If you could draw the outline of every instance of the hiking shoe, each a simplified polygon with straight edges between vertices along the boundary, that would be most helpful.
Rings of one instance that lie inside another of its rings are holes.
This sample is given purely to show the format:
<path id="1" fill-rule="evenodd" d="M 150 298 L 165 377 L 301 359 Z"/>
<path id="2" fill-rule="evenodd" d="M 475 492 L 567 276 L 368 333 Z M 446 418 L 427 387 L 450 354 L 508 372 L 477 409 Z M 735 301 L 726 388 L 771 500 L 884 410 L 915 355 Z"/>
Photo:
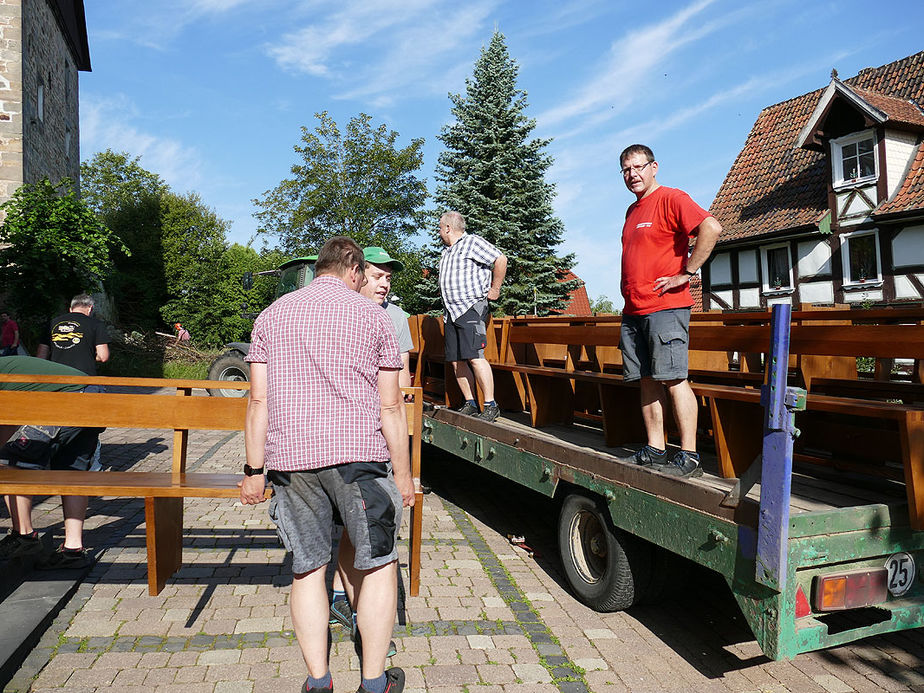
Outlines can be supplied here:
<path id="1" fill-rule="evenodd" d="M 91 563 L 86 549 L 66 549 L 62 543 L 53 553 L 44 556 L 37 561 L 35 567 L 40 570 L 58 570 L 81 569 L 86 567 Z"/>
<path id="2" fill-rule="evenodd" d="M 7 560 L 15 558 L 38 555 L 42 553 L 43 547 L 41 540 L 35 532 L 31 535 L 24 535 L 10 531 L 0 542 L 0 560 Z"/>
<path id="3" fill-rule="evenodd" d="M 353 611 L 347 599 L 337 599 L 331 603 L 330 607 L 329 624 L 334 625 L 338 624 L 346 628 L 353 629 Z"/>
<path id="4" fill-rule="evenodd" d="M 643 467 L 659 467 L 668 464 L 667 451 L 659 451 L 647 444 L 629 457 L 622 460 Z"/>
<path id="5" fill-rule="evenodd" d="M 703 476 L 703 472 L 700 466 L 700 459 L 698 453 L 684 450 L 677 450 L 666 464 L 654 466 L 655 471 L 665 475 L 687 478 Z"/>
<path id="6" fill-rule="evenodd" d="M 474 418 L 476 418 L 490 422 L 496 421 L 500 413 L 500 408 L 496 405 L 485 405 L 484 410 L 479 414 L 474 415 Z"/>
<path id="7" fill-rule="evenodd" d="M 385 693 L 403 693 L 405 682 L 405 674 L 401 668 L 395 667 L 386 670 L 385 673 L 387 682 L 386 684 Z M 361 684 L 357 690 L 357 693 L 371 693 L 366 689 Z"/>
<path id="8" fill-rule="evenodd" d="M 479 412 L 477 405 L 473 405 L 466 401 L 460 408 L 453 410 L 463 415 L 472 416 L 477 415 Z"/>

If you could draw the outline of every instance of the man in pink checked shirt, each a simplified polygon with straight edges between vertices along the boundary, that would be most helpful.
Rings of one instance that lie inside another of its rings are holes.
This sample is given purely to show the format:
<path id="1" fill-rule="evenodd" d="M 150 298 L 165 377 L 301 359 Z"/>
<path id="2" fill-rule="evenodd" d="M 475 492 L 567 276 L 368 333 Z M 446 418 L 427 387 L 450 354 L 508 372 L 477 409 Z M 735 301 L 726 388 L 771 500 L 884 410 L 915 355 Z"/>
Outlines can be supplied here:
<path id="1" fill-rule="evenodd" d="M 364 251 L 348 237 L 332 237 L 319 252 L 315 268 L 316 276 L 309 286 L 279 298 L 255 320 L 248 360 L 251 364 L 251 388 L 245 427 L 246 458 L 240 498 L 245 505 L 263 502 L 266 471 L 275 488 L 269 512 L 287 549 L 293 553 L 292 619 L 309 674 L 302 691 L 317 693 L 333 689 L 328 660 L 328 599 L 324 573 L 331 558 L 331 534 L 335 513 L 339 514 L 356 550 L 350 581 L 358 587 L 357 609 L 361 643 L 362 682 L 357 693 L 400 693 L 404 687 L 404 672 L 399 668 L 383 669 L 397 610 L 397 536 L 403 506 L 413 505 L 414 490 L 410 467 L 405 409 L 397 378 L 401 366 L 395 329 L 384 310 L 358 293 L 364 281 Z"/>

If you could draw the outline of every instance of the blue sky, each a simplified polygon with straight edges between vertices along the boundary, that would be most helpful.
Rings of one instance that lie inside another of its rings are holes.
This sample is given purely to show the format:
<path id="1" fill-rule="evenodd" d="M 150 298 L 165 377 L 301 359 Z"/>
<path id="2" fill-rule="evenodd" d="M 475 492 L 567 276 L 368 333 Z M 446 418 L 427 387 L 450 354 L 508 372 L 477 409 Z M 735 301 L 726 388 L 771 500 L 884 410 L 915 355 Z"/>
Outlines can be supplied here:
<path id="1" fill-rule="evenodd" d="M 635 141 L 651 145 L 660 164 L 659 182 L 686 190 L 707 208 L 762 108 L 828 84 L 832 67 L 845 79 L 865 67 L 880 65 L 924 50 L 924 1 L 912 0 L 885 2 L 790 0 L 696 0 L 689 2 L 628 3 L 611 0 L 218 0 L 88 0 L 86 10 L 93 72 L 81 74 L 81 157 L 109 148 L 141 157 L 141 165 L 163 177 L 178 192 L 194 191 L 232 225 L 229 240 L 246 244 L 257 230 L 251 201 L 289 175 L 301 126 L 315 127 L 314 113 L 327 109 L 341 126 L 362 111 L 400 133 L 402 146 L 417 136 L 426 139 L 423 174 L 433 190 L 433 169 L 442 147 L 436 136 L 450 117 L 448 93 L 459 93 L 495 27 L 505 34 L 509 51 L 520 65 L 519 86 L 528 93 L 528 115 L 537 120 L 535 135 L 554 139 L 548 150 L 555 160 L 548 179 L 557 185 L 556 211 L 567 229 L 562 251 L 577 254 L 576 273 L 585 280 L 591 298 L 607 295 L 619 306 L 620 221 L 634 197 L 623 187 L 617 154 Z"/>

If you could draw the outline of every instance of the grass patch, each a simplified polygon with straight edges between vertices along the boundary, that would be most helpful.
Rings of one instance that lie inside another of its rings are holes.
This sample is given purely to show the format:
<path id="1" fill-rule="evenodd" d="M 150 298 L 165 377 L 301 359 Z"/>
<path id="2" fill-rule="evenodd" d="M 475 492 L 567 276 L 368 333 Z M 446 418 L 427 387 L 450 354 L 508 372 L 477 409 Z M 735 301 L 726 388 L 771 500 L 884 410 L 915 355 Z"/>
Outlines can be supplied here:
<path id="1" fill-rule="evenodd" d="M 210 365 L 224 351 L 215 349 L 198 349 L 187 344 L 176 345 L 152 338 L 134 331 L 124 342 L 114 342 L 110 344 L 110 359 L 99 367 L 99 375 L 118 377 L 138 377 L 184 379 L 206 379 Z"/>

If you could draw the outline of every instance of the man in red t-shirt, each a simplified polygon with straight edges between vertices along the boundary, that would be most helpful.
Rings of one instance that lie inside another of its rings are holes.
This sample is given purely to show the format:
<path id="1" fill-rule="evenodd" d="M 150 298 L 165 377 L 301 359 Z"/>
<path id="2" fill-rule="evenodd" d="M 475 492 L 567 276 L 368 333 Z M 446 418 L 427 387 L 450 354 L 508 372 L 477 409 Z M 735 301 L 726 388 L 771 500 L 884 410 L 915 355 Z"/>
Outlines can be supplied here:
<path id="1" fill-rule="evenodd" d="M 625 381 L 640 380 L 642 411 L 648 439 L 646 445 L 633 455 L 632 462 L 671 476 L 689 477 L 702 475 L 696 448 L 697 402 L 687 379 L 689 318 L 693 301 L 689 288 L 689 280 L 707 261 L 721 232 L 721 227 L 715 218 L 699 206 L 683 191 L 659 185 L 656 179 L 658 165 L 650 148 L 637 144 L 625 149 L 619 158 L 625 185 L 638 199 L 628 208 L 622 238 L 622 261 L 621 290 L 625 301 L 621 337 Z M 680 449 L 671 456 L 667 455 L 663 416 L 669 396 L 680 434 Z M 696 236 L 696 243 L 689 252 L 690 236 Z"/>

